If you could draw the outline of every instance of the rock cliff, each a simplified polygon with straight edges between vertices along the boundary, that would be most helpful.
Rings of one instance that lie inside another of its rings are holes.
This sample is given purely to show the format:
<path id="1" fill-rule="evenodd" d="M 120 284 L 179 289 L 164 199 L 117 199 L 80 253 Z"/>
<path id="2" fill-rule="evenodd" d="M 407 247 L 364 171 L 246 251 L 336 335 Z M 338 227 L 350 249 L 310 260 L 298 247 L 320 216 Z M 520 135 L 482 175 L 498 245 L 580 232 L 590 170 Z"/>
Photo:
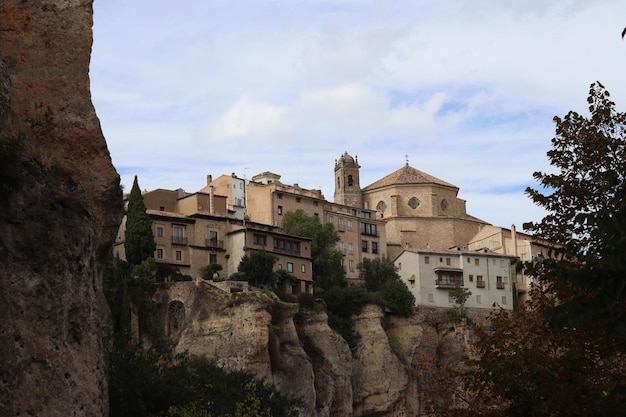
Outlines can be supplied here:
<path id="1" fill-rule="evenodd" d="M 423 385 L 420 361 L 454 361 L 465 356 L 464 332 L 444 324 L 443 311 L 418 312 L 410 318 L 386 316 L 378 306 L 369 305 L 355 318 L 355 327 L 362 338 L 353 353 L 343 338 L 329 327 L 325 312 L 298 312 L 298 305 L 280 301 L 268 294 L 247 292 L 229 293 L 206 282 L 174 283 L 168 290 L 159 291 L 154 299 L 155 311 L 151 333 L 143 335 L 143 342 L 149 344 L 160 339 L 170 341 L 176 351 L 209 356 L 228 369 L 244 369 L 276 385 L 282 393 L 304 399 L 299 413 L 303 417 L 350 417 L 376 411 L 386 416 L 418 416 L 423 410 Z"/>
<path id="2" fill-rule="evenodd" d="M 91 99 L 89 87 L 89 67 L 92 39 L 92 0 L 3 0 L 0 4 L 0 140 L 6 141 L 23 134 L 24 148 L 20 160 L 14 161 L 21 174 L 21 186 L 0 200 L 0 383 L 0 414 L 27 416 L 104 416 L 108 414 L 107 381 L 104 344 L 104 329 L 108 326 L 109 314 L 102 292 L 100 268 L 113 240 L 122 215 L 122 202 L 119 178 L 113 166 Z"/>

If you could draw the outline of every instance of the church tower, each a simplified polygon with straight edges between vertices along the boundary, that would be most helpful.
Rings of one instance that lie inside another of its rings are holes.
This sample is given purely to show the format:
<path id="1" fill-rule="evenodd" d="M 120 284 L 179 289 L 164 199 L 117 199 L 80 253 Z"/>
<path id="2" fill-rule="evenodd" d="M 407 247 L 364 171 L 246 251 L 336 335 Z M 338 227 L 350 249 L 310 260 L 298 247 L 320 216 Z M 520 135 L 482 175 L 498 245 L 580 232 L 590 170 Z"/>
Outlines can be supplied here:
<path id="1" fill-rule="evenodd" d="M 362 207 L 363 202 L 359 179 L 359 170 L 358 159 L 352 157 L 345 151 L 344 153 L 335 163 L 334 171 L 335 175 L 335 182 L 334 203 L 355 207 Z"/>

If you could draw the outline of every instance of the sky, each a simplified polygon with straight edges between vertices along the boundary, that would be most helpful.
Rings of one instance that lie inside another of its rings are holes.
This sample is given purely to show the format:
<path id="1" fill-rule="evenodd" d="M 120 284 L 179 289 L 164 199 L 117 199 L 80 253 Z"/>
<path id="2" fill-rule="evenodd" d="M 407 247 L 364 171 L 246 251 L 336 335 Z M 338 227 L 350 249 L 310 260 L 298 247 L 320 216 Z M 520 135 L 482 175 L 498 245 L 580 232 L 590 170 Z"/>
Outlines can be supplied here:
<path id="1" fill-rule="evenodd" d="M 334 190 L 334 162 L 345 152 L 358 157 L 362 188 L 399 169 L 406 164 L 459 187 L 458 197 L 466 201 L 467 213 L 498 226 L 508 227 L 539 220 L 546 214 L 524 194 L 526 187 L 540 188 L 532 175 L 534 171 L 553 172 L 546 155 L 556 131 L 553 116 L 564 117 L 570 109 L 586 115 L 589 84 L 598 80 L 608 89 L 619 111 L 626 111 L 626 42 L 620 35 L 626 24 L 626 2 L 622 0 L 448 0 L 444 1 L 402 0 L 94 0 L 94 37 L 90 70 L 92 100 L 122 185 L 129 192 L 136 174 L 141 190 L 179 189 L 194 193 L 206 185 L 206 176 L 235 175 L 248 179 L 267 170 L 280 175 L 282 183 L 320 190 L 332 202 Z"/>

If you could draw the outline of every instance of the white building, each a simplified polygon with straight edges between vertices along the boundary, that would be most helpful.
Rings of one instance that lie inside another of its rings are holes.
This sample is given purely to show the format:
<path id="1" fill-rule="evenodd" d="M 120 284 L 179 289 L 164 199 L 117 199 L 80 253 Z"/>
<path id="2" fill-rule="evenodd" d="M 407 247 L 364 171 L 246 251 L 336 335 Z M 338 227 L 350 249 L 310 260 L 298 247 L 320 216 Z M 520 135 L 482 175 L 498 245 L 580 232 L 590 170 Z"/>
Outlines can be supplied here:
<path id="1" fill-rule="evenodd" d="M 453 307 L 455 303 L 448 293 L 452 289 L 456 287 L 463 287 L 471 291 L 471 295 L 465 303 L 465 307 L 491 309 L 494 305 L 513 310 L 517 296 L 512 279 L 512 262 L 515 257 L 484 251 L 465 251 L 458 249 L 439 251 L 405 249 L 394 261 L 401 278 L 415 297 L 417 306 L 443 307 Z"/>

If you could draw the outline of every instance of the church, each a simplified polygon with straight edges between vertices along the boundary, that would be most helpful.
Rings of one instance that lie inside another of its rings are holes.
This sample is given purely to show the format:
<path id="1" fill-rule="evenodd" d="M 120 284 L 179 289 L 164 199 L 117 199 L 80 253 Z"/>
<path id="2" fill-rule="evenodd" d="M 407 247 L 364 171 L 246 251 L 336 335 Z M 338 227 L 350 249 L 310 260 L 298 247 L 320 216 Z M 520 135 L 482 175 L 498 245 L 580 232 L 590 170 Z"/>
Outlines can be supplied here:
<path id="1" fill-rule="evenodd" d="M 386 230 L 387 256 L 393 260 L 405 249 L 422 250 L 444 250 L 453 247 L 465 247 L 479 231 L 490 224 L 466 213 L 466 201 L 458 197 L 458 187 L 414 168 L 407 163 L 399 169 L 365 187 L 360 186 L 360 166 L 357 158 L 345 153 L 334 163 L 335 181 L 334 203 L 376 211 L 376 218 L 384 221 Z"/>

